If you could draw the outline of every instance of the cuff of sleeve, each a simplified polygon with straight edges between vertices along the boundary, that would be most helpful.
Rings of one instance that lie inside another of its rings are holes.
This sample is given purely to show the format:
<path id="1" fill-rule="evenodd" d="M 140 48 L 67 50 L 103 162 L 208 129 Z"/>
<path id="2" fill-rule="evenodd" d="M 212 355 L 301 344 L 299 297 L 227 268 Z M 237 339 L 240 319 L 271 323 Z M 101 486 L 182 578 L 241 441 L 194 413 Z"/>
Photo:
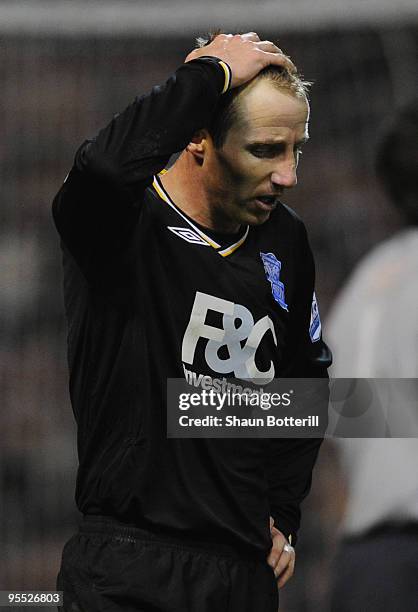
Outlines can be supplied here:
<path id="1" fill-rule="evenodd" d="M 290 525 L 285 522 L 279 517 L 277 515 L 277 518 L 272 515 L 274 520 L 274 525 L 286 538 L 291 546 L 295 546 L 298 539 L 296 531 L 290 527 Z"/>
<path id="2" fill-rule="evenodd" d="M 232 78 L 232 74 L 230 66 L 225 62 L 216 57 L 212 56 L 203 56 L 188 62 L 190 63 L 205 62 L 203 63 L 216 66 L 219 76 L 219 80 L 221 84 L 221 94 L 226 93 L 231 87 Z"/>
<path id="3" fill-rule="evenodd" d="M 226 93 L 230 88 L 232 79 L 232 75 L 231 70 L 228 64 L 221 60 L 219 62 L 219 66 L 221 66 L 225 74 L 225 81 L 223 89 L 221 93 L 222 94 Z"/>
<path id="4" fill-rule="evenodd" d="M 295 546 L 297 541 L 297 537 L 295 533 L 289 532 L 283 532 L 288 541 L 290 545 L 294 547 Z"/>

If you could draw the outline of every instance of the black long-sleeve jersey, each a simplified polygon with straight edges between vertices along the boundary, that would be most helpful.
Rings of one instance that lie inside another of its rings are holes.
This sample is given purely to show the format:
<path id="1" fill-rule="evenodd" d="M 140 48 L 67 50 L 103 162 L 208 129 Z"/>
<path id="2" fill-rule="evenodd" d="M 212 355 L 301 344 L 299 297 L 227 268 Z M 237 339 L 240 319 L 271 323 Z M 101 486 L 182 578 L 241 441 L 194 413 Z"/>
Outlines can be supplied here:
<path id="1" fill-rule="evenodd" d="M 138 98 L 93 139 L 84 142 L 76 153 L 74 165 L 53 202 L 53 215 L 63 250 L 65 308 L 68 321 L 68 353 L 71 401 L 78 427 L 79 466 L 75 499 L 82 514 L 109 516 L 154 532 L 194 540 L 226 543 L 265 557 L 271 546 L 269 515 L 273 516 L 276 526 L 295 541 L 300 519 L 300 503 L 309 490 L 320 439 L 167 439 L 166 428 L 166 378 L 199 378 L 202 374 L 250 379 L 280 377 L 325 377 L 330 355 L 320 336 L 317 311 L 311 309 L 314 286 L 314 264 L 303 224 L 291 210 L 281 204 L 264 225 L 244 228 L 235 236 L 220 235 L 196 224 L 168 197 L 158 176 L 174 152 L 184 149 L 196 130 L 207 125 L 225 86 L 227 66 L 215 58 L 204 58 L 182 65 L 165 84 Z"/>

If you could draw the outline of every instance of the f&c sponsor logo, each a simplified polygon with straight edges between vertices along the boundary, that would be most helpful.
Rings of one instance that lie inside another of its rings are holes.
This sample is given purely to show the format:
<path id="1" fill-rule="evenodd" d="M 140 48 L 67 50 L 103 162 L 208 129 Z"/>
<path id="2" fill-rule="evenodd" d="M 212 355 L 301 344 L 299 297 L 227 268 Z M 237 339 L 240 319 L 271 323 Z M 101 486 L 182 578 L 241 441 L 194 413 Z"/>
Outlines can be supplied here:
<path id="1" fill-rule="evenodd" d="M 267 384 L 274 378 L 275 372 L 274 364 L 270 360 L 270 367 L 264 371 L 259 370 L 255 361 L 256 352 L 265 334 L 270 332 L 277 347 L 277 340 L 273 323 L 267 315 L 255 322 L 252 314 L 245 306 L 201 292 L 196 292 L 195 298 L 189 322 L 183 337 L 182 348 L 182 359 L 185 364 L 193 365 L 196 347 L 200 338 L 206 339 L 205 358 L 207 364 L 214 372 L 224 374 L 233 374 L 236 378 L 248 380 L 258 385 Z M 222 315 L 222 327 L 216 327 L 205 322 L 209 311 L 213 311 Z M 220 357 L 220 351 L 223 347 L 227 347 L 227 357 Z"/>

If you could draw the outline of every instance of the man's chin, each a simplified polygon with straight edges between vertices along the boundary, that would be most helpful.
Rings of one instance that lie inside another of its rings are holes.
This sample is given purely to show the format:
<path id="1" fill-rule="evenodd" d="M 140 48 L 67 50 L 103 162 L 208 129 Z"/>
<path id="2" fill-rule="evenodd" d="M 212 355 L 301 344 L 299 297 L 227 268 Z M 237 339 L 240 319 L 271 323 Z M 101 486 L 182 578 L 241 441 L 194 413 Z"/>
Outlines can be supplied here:
<path id="1" fill-rule="evenodd" d="M 257 199 L 255 199 L 248 202 L 244 210 L 244 214 L 246 219 L 241 222 L 248 225 L 260 225 L 266 222 L 270 217 L 271 213 L 275 210 L 277 206 L 277 201 L 273 204 L 267 204 Z"/>
<path id="2" fill-rule="evenodd" d="M 267 211 L 256 211 L 258 212 L 252 211 L 247 213 L 245 221 L 243 219 L 243 224 L 252 226 L 261 225 L 267 221 L 270 217 L 272 210 Z"/>

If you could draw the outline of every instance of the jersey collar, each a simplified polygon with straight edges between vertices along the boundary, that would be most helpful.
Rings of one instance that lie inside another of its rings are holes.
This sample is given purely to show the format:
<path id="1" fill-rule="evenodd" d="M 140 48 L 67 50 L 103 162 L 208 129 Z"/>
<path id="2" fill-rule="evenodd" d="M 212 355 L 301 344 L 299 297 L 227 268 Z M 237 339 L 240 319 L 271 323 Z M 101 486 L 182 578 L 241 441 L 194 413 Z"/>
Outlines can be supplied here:
<path id="1" fill-rule="evenodd" d="M 204 241 L 217 251 L 217 253 L 223 257 L 229 256 L 245 242 L 249 232 L 249 226 L 247 226 L 243 235 L 234 243 L 223 247 L 191 221 L 190 218 L 185 215 L 171 199 L 167 192 L 164 188 L 159 177 L 167 171 L 163 170 L 159 175 L 155 175 L 153 181 L 153 186 L 159 197 L 173 209 L 201 238 Z"/>

